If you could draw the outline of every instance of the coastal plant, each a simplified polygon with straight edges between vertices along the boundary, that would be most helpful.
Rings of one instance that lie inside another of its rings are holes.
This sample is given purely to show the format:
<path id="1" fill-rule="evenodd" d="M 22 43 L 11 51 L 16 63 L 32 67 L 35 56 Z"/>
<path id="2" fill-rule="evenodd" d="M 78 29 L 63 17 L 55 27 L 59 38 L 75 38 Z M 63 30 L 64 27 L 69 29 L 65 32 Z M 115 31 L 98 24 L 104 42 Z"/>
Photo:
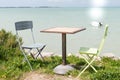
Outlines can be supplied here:
<path id="1" fill-rule="evenodd" d="M 117 60 L 112 59 L 114 58 L 103 57 L 101 61 L 102 61 L 102 66 L 103 66 L 105 67 L 100 70 L 99 69 L 97 73 L 93 73 L 90 78 L 92 79 L 90 80 L 119 80 L 120 78 L 120 67 L 119 69 L 120 64 L 120 60 L 119 59 Z"/>
<path id="2" fill-rule="evenodd" d="M 18 44 L 16 40 L 16 35 L 14 35 L 10 32 L 6 32 L 3 28 L 0 32 L 0 45 L 5 47 L 6 48 L 14 48 L 18 47 Z"/>
<path id="3" fill-rule="evenodd" d="M 114 70 L 110 69 L 112 70 L 105 70 L 99 71 L 96 73 L 95 73 L 91 76 L 91 80 L 119 80 L 120 78 L 120 70 L 118 70 L 120 69 L 116 70 L 112 69 Z"/>
<path id="4" fill-rule="evenodd" d="M 20 55 L 21 52 L 19 48 L 19 44 L 18 44 L 16 35 L 14 35 L 10 32 L 8 32 L 3 29 L 1 29 L 0 32 L 0 65 L 1 63 L 0 68 L 0 78 L 5 78 L 5 80 L 6 80 L 6 77 L 14 74 L 14 76 L 17 72 L 18 73 L 16 69 L 17 69 L 17 66 L 15 65 L 19 65 L 17 64 L 22 65 L 20 63 L 20 59 L 21 53 Z M 22 38 L 21 41 L 22 43 Z"/>
<path id="5" fill-rule="evenodd" d="M 0 31 L 0 59 L 2 59 L 7 60 L 11 54 L 12 57 L 14 53 L 14 55 L 17 55 L 19 52 L 20 54 L 19 45 L 20 44 L 18 44 L 16 35 L 14 35 L 10 32 L 8 32 L 3 29 L 1 30 Z M 21 41 L 22 43 L 22 40 Z"/>

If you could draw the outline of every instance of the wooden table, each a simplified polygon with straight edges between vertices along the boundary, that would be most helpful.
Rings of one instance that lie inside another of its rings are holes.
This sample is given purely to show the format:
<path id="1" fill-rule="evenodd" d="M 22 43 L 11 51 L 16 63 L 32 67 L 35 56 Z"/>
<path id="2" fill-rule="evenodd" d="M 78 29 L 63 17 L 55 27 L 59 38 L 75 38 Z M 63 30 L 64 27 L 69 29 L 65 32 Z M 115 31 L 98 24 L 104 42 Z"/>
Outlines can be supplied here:
<path id="1" fill-rule="evenodd" d="M 62 35 L 62 64 L 64 65 L 68 64 L 66 62 L 66 34 L 72 34 L 85 30 L 87 28 L 77 28 L 63 27 L 55 27 L 53 28 L 49 28 L 41 31 L 41 32 L 50 33 L 61 33 Z"/>
<path id="2" fill-rule="evenodd" d="M 62 35 L 62 64 L 57 66 L 54 68 L 54 72 L 58 74 L 62 74 L 62 75 L 67 73 L 69 71 L 74 69 L 71 65 L 67 65 L 66 60 L 66 34 L 73 34 L 84 30 L 87 28 L 77 28 L 63 27 L 53 27 L 55 28 L 51 28 L 43 30 L 40 32 L 51 33 L 61 33 Z"/>

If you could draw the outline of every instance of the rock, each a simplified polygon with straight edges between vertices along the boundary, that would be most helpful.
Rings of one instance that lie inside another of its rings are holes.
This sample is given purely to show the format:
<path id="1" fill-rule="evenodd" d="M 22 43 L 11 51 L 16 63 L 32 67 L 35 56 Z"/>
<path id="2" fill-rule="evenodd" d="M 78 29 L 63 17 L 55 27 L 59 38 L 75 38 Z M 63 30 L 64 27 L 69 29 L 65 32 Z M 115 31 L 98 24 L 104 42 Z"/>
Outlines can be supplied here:
<path id="1" fill-rule="evenodd" d="M 111 58 L 115 60 L 119 60 L 120 58 L 120 57 L 117 56 L 112 53 L 105 53 L 100 56 L 104 57 L 108 57 Z"/>
<path id="2" fill-rule="evenodd" d="M 104 57 L 102 56 L 107 57 L 114 57 L 116 56 L 112 53 L 104 53 L 100 56 Z"/>
<path id="3" fill-rule="evenodd" d="M 42 52 L 43 57 L 50 57 L 54 55 L 54 53 L 52 52 Z"/>
<path id="4" fill-rule="evenodd" d="M 43 57 L 50 57 L 54 55 L 54 53 L 52 52 L 43 52 L 41 53 Z M 38 53 L 33 56 L 35 57 L 39 54 Z M 41 58 L 40 54 L 37 58 Z"/>

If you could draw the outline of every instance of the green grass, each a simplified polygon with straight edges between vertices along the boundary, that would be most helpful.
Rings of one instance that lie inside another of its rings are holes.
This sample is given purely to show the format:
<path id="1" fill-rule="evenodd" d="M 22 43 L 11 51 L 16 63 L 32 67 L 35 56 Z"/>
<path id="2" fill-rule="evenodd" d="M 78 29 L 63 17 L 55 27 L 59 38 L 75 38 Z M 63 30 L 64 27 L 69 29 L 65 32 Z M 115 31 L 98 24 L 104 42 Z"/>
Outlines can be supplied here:
<path id="1" fill-rule="evenodd" d="M 119 80 L 120 78 L 120 67 L 119 69 L 120 64 L 120 60 L 114 60 L 110 58 L 102 58 L 102 60 L 100 61 L 96 61 L 94 64 L 95 67 L 97 68 L 98 72 L 96 73 L 90 68 L 89 68 L 79 77 L 83 80 Z M 25 73 L 30 71 L 30 69 L 27 63 L 25 62 L 21 62 L 23 61 L 23 57 L 22 55 L 19 55 L 15 56 L 11 56 L 10 60 L 4 61 L 5 60 L 0 60 L 0 79 L 7 80 L 17 80 Z M 62 62 L 61 57 L 55 56 L 53 57 L 49 57 L 44 59 L 46 60 L 44 62 L 40 60 L 34 60 L 31 58 L 29 58 L 30 62 L 31 63 L 34 70 L 34 71 L 38 71 L 42 73 L 53 74 L 53 69 Z M 67 73 L 65 76 L 66 76 L 70 75 L 75 77 L 79 74 L 81 66 L 85 64 L 85 61 L 84 60 L 74 56 L 70 56 L 68 57 L 67 58 L 67 63 L 68 63 L 74 66 L 76 69 Z M 98 63 L 101 65 L 97 65 Z M 95 65 L 96 63 L 96 66 Z"/>

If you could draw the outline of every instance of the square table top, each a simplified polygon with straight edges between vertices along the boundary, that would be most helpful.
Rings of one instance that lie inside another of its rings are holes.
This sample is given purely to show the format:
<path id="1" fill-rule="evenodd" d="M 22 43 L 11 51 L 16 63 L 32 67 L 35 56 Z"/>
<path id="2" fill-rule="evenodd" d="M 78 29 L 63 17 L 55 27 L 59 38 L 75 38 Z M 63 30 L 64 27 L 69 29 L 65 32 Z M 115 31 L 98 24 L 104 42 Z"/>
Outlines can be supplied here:
<path id="1" fill-rule="evenodd" d="M 65 33 L 72 34 L 77 33 L 77 32 L 85 30 L 87 28 L 77 28 L 65 27 L 52 27 L 54 28 L 50 28 L 40 31 L 40 32 L 53 33 L 64 33 L 67 34 Z"/>

